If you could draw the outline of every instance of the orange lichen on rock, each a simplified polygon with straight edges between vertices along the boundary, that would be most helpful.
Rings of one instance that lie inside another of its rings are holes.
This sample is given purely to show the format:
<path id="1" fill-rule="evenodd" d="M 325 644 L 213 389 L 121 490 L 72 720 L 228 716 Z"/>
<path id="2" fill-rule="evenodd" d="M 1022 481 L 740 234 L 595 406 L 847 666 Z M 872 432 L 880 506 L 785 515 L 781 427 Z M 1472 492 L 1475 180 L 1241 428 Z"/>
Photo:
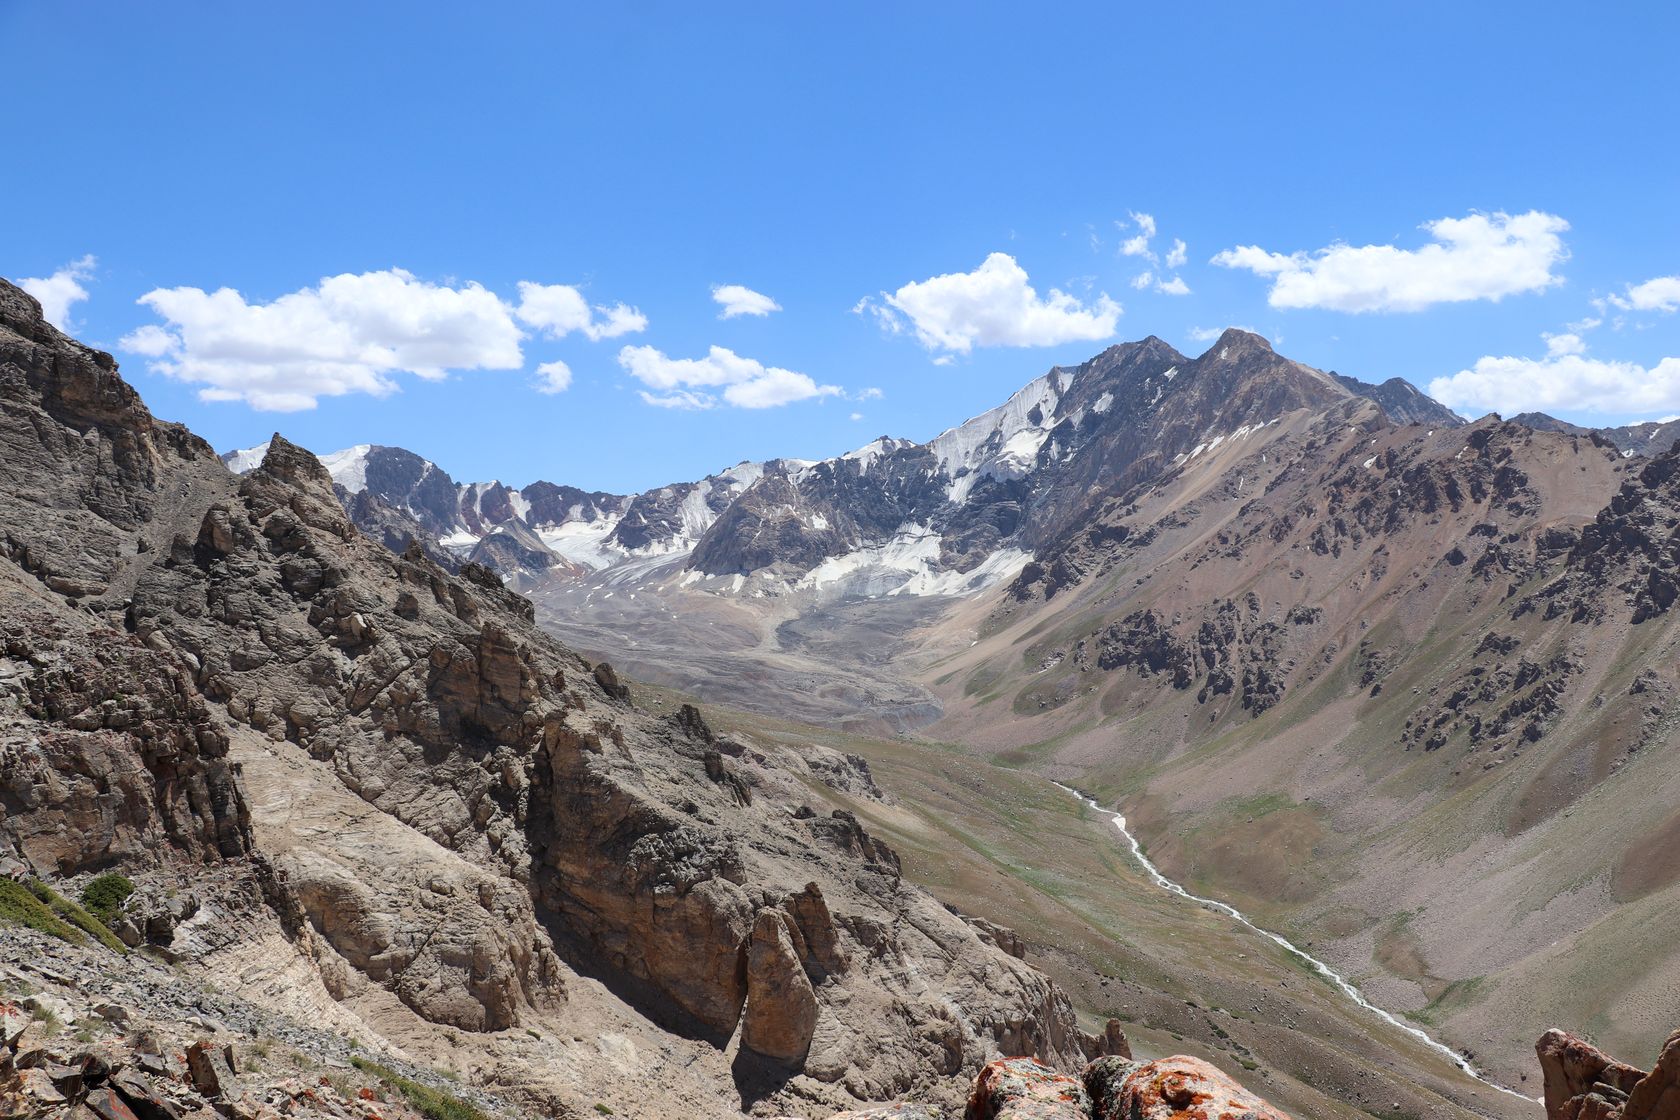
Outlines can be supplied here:
<path id="1" fill-rule="evenodd" d="M 1094 1102 L 1093 1120 L 1290 1120 L 1286 1115 L 1246 1090 L 1209 1063 L 1189 1056 L 1176 1056 L 1141 1064 L 1116 1058 L 1099 1059 L 1086 1068 L 1085 1083 Z"/>
<path id="2" fill-rule="evenodd" d="M 1090 1115 L 1090 1100 L 1080 1079 L 1054 1071 L 1032 1058 L 1011 1058 L 988 1062 L 977 1078 L 966 1109 L 965 1120 L 1086 1120 Z"/>

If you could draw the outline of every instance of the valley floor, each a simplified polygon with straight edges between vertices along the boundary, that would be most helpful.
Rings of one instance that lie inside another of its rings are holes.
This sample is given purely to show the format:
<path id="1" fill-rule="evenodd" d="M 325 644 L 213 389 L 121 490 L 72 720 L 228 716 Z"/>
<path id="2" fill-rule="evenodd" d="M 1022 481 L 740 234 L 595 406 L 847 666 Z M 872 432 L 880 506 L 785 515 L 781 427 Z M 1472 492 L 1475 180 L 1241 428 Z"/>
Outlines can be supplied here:
<path id="1" fill-rule="evenodd" d="M 925 741 L 860 736 L 713 706 L 707 710 L 714 723 L 756 741 L 793 746 L 811 742 L 864 756 L 891 802 L 883 804 L 815 786 L 812 792 L 851 810 L 901 852 L 907 875 L 950 906 L 1016 930 L 1027 944 L 1027 959 L 1062 983 L 1092 1024 L 1118 1017 L 1141 1057 L 1185 1052 L 1207 1059 L 1295 1115 L 1327 1118 L 1457 1116 L 1526 1118 L 1541 1115 L 1540 1105 L 1475 1081 L 1437 1051 L 1364 1009 L 1294 956 L 1228 916 L 1161 890 L 1131 856 L 1107 819 L 1039 775 L 988 763 L 956 747 Z M 682 703 L 681 694 L 647 686 L 637 691 L 654 705 Z M 1526 1094 L 1539 1095 L 1537 1071 L 1516 1086 Z"/>

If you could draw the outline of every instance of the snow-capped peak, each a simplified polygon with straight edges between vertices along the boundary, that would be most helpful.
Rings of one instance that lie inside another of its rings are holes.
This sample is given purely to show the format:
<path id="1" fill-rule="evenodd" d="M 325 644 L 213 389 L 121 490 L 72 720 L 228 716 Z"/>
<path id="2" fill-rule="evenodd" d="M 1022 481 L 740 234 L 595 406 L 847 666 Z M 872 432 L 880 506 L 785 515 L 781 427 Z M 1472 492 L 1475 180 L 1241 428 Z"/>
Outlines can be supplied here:
<path id="1" fill-rule="evenodd" d="M 336 483 L 352 493 L 356 493 L 366 489 L 366 479 L 367 457 L 373 445 L 362 444 L 320 457 L 320 461 Z"/>

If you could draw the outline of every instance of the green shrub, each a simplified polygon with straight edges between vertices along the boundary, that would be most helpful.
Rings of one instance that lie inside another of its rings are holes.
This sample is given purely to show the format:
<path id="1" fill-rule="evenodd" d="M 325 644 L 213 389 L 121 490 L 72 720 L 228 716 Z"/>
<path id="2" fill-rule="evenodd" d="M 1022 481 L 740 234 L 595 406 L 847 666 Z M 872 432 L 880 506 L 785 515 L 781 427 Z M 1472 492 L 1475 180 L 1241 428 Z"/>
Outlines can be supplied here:
<path id="1" fill-rule="evenodd" d="M 135 886 L 129 879 L 119 873 L 107 873 L 99 876 L 88 883 L 81 893 L 81 901 L 84 908 L 108 927 L 120 917 L 122 906 L 135 891 Z"/>
<path id="2" fill-rule="evenodd" d="M 39 880 L 29 880 L 28 889 L 38 902 L 44 905 L 56 916 L 82 932 L 93 937 L 106 947 L 121 955 L 126 955 L 128 950 L 104 923 L 95 918 L 79 905 L 58 895 L 50 886 Z"/>
<path id="3" fill-rule="evenodd" d="M 482 1111 L 465 1101 L 405 1077 L 382 1065 L 357 1056 L 351 1056 L 351 1062 L 356 1068 L 375 1077 L 402 1094 L 415 1109 L 430 1120 L 491 1120 Z"/>
<path id="4" fill-rule="evenodd" d="M 8 878 L 0 877 L 0 918 L 13 923 L 51 935 L 69 943 L 79 945 L 85 943 L 85 939 L 78 930 L 61 919 L 29 887 Z"/>

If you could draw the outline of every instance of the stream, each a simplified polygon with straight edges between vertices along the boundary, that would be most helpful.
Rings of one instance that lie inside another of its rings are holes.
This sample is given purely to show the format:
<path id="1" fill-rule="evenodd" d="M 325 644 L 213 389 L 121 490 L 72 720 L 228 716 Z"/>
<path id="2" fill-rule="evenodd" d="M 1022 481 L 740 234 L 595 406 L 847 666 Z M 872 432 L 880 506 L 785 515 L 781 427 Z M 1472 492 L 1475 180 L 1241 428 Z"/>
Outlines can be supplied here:
<path id="1" fill-rule="evenodd" d="M 1378 1016 L 1391 1025 L 1407 1033 L 1450 1060 L 1467 1075 L 1499 1091 L 1524 1100 L 1535 1100 L 1500 1083 L 1483 1074 L 1463 1055 L 1371 1002 L 1350 982 L 1323 962 L 1309 954 L 1282 936 L 1257 925 L 1234 907 L 1221 901 L 1196 895 L 1164 875 L 1143 852 L 1138 840 L 1128 829 L 1125 817 L 1121 813 L 1101 807 L 1094 799 L 1057 781 L 1056 785 L 1100 814 L 1107 815 L 1128 845 L 1134 858 L 1159 887 L 1193 902 L 1228 915 L 1244 926 L 1263 936 L 1311 967 L 1314 971 L 1330 981 L 1360 1007 Z"/>

